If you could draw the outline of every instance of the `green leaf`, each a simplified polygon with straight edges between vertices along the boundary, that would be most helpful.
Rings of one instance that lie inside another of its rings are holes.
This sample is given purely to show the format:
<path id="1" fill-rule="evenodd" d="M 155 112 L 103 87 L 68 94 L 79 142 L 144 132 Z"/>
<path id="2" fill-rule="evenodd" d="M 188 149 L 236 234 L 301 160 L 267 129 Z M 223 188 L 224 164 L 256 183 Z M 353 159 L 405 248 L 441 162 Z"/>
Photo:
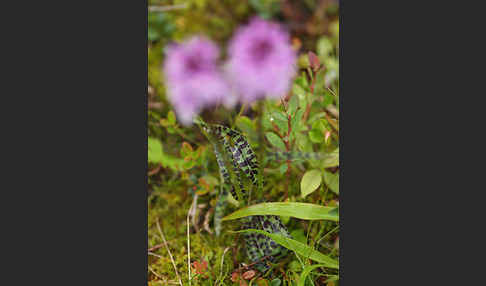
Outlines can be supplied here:
<path id="1" fill-rule="evenodd" d="M 317 52 L 320 57 L 324 59 L 325 58 L 327 58 L 333 49 L 333 47 L 332 42 L 326 37 L 324 36 L 320 38 L 317 43 Z"/>
<path id="2" fill-rule="evenodd" d="M 334 193 L 339 194 L 339 172 L 337 172 L 334 174 L 330 172 L 324 171 L 324 180 L 326 184 Z"/>
<path id="3" fill-rule="evenodd" d="M 174 113 L 171 109 L 171 111 L 169 111 L 167 116 L 168 122 L 172 125 L 174 125 L 176 122 L 176 118 Z"/>
<path id="4" fill-rule="evenodd" d="M 284 113 L 279 111 L 280 112 L 273 112 L 272 114 L 273 122 L 277 125 L 279 129 L 281 134 L 283 135 L 287 134 L 288 130 L 288 118 Z"/>
<path id="5" fill-rule="evenodd" d="M 282 175 L 285 174 L 288 168 L 288 167 L 287 163 L 282 164 L 279 168 L 279 170 Z"/>
<path id="6" fill-rule="evenodd" d="M 306 265 L 303 270 L 301 274 L 299 279 L 298 286 L 305 286 L 305 281 L 307 277 L 310 273 L 313 270 L 320 267 L 324 267 L 326 265 L 322 264 L 315 264 L 313 265 Z"/>
<path id="7" fill-rule="evenodd" d="M 240 130 L 248 135 L 252 135 L 255 133 L 255 129 L 256 129 L 254 124 L 248 117 L 244 116 L 239 116 L 236 120 L 236 125 Z"/>
<path id="8" fill-rule="evenodd" d="M 339 147 L 332 152 L 325 155 L 322 161 L 322 167 L 325 168 L 329 168 L 339 166 Z"/>
<path id="9" fill-rule="evenodd" d="M 267 140 L 274 146 L 282 150 L 286 150 L 285 144 L 279 136 L 272 132 L 267 132 L 266 135 Z"/>
<path id="10" fill-rule="evenodd" d="M 193 150 L 192 146 L 188 143 L 187 142 L 183 142 L 180 151 L 181 157 L 185 158 L 186 157 L 192 155 L 193 151 Z"/>
<path id="11" fill-rule="evenodd" d="M 339 262 L 327 256 L 307 245 L 302 243 L 279 234 L 274 234 L 266 232 L 261 230 L 251 229 L 245 229 L 247 230 L 235 231 L 239 233 L 244 232 L 253 232 L 262 234 L 270 238 L 277 243 L 305 257 L 323 264 L 326 267 L 334 269 L 339 269 Z"/>
<path id="12" fill-rule="evenodd" d="M 291 120 L 292 133 L 294 133 L 294 134 L 300 131 L 301 128 L 300 127 L 302 122 L 302 118 L 305 111 L 302 109 L 298 109 L 294 115 L 292 115 Z"/>
<path id="13" fill-rule="evenodd" d="M 291 237 L 295 239 L 295 240 L 304 244 L 308 243 L 307 242 L 307 238 L 305 234 L 303 229 L 299 228 L 301 229 L 296 229 L 294 230 L 290 233 Z"/>
<path id="14" fill-rule="evenodd" d="M 148 137 L 148 161 L 152 163 L 161 163 L 163 159 L 163 151 L 161 142 L 157 139 L 152 137 Z"/>
<path id="15" fill-rule="evenodd" d="M 254 215 L 266 215 L 289 216 L 306 220 L 322 220 L 339 221 L 339 214 L 335 211 L 335 207 L 328 207 L 315 204 L 294 202 L 272 202 L 268 203 L 261 203 L 242 208 L 223 218 L 223 221 L 236 219 Z"/>
<path id="16" fill-rule="evenodd" d="M 309 139 L 314 143 L 320 143 L 324 142 L 325 137 L 324 136 L 322 132 L 318 130 L 314 129 L 313 128 L 310 132 L 309 130 Z"/>
<path id="17" fill-rule="evenodd" d="M 319 170 L 311 170 L 306 172 L 302 178 L 301 183 L 301 196 L 304 198 L 309 194 L 313 192 L 320 186 L 322 178 L 321 171 Z"/>
<path id="18" fill-rule="evenodd" d="M 305 89 L 300 85 L 295 83 L 294 82 L 293 88 L 292 90 L 294 95 L 298 96 L 298 98 L 304 98 L 306 93 Z"/>
<path id="19" fill-rule="evenodd" d="M 270 283 L 270 286 L 280 286 L 281 284 L 281 280 L 278 278 L 273 279 Z"/>
<path id="20" fill-rule="evenodd" d="M 288 112 L 291 116 L 292 117 L 294 116 L 296 111 L 299 106 L 299 99 L 296 95 L 292 96 L 288 102 Z"/>
<path id="21" fill-rule="evenodd" d="M 326 126 L 327 123 L 325 119 L 320 119 L 313 122 L 312 126 L 312 130 L 317 130 L 323 133 L 329 129 Z"/>
<path id="22" fill-rule="evenodd" d="M 288 269 L 294 272 L 301 272 L 302 270 L 302 266 L 298 260 L 295 260 L 291 261 L 288 265 Z"/>

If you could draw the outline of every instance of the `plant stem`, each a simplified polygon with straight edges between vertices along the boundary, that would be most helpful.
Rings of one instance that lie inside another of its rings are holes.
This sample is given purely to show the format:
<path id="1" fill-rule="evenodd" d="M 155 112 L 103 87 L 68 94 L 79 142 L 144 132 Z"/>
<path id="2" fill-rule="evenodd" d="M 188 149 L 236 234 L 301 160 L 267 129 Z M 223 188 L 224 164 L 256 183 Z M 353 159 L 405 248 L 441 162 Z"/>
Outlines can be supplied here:
<path id="1" fill-rule="evenodd" d="M 258 196 L 262 194 L 263 192 L 263 168 L 264 150 L 265 148 L 263 124 L 263 120 L 264 104 L 263 99 L 259 99 L 257 103 L 257 110 L 258 114 L 257 123 L 257 129 L 259 146 L 258 153 L 259 168 L 258 179 L 258 183 L 259 191 L 257 192 Z"/>

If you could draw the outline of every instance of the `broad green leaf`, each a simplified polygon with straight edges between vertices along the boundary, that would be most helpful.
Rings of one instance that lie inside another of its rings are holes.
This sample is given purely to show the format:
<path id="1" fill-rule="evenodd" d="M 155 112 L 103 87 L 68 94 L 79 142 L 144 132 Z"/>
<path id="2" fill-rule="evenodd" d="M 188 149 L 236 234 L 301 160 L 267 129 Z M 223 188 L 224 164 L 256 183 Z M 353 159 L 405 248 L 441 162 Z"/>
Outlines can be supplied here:
<path id="1" fill-rule="evenodd" d="M 280 173 L 283 175 L 287 171 L 288 167 L 287 163 L 283 163 L 285 164 L 282 164 L 279 168 Z"/>
<path id="2" fill-rule="evenodd" d="M 332 152 L 325 155 L 322 161 L 322 167 L 325 168 L 329 168 L 339 166 L 339 148 L 338 148 Z"/>
<path id="3" fill-rule="evenodd" d="M 305 89 L 302 86 L 298 84 L 294 83 L 293 88 L 292 90 L 294 95 L 298 96 L 300 98 L 304 98 L 306 93 Z"/>
<path id="4" fill-rule="evenodd" d="M 320 143 L 324 142 L 324 135 L 321 131 L 314 129 L 313 129 L 309 131 L 309 139 L 314 143 Z"/>
<path id="5" fill-rule="evenodd" d="M 313 130 L 317 130 L 323 133 L 329 129 L 326 126 L 326 120 L 321 118 L 322 119 L 316 120 L 317 121 L 313 122 L 312 127 Z"/>
<path id="6" fill-rule="evenodd" d="M 298 286 L 305 286 L 305 281 L 307 277 L 310 273 L 313 270 L 320 267 L 325 267 L 325 265 L 323 264 L 315 264 L 313 265 L 306 265 L 303 270 L 301 274 L 299 279 Z"/>
<path id="7" fill-rule="evenodd" d="M 296 141 L 298 149 L 303 152 L 313 152 L 312 144 L 306 135 L 298 133 L 296 133 Z"/>
<path id="8" fill-rule="evenodd" d="M 317 52 L 318 54 L 322 59 L 327 58 L 333 49 L 333 46 L 331 42 L 327 37 L 324 36 L 320 38 L 317 43 Z"/>
<path id="9" fill-rule="evenodd" d="M 301 183 L 301 196 L 304 198 L 309 194 L 313 192 L 320 186 L 322 179 L 321 171 L 319 170 L 311 170 L 306 172 L 302 178 Z"/>
<path id="10" fill-rule="evenodd" d="M 272 202 L 268 203 L 261 203 L 242 208 L 223 218 L 223 221 L 227 220 L 231 220 L 254 215 L 268 215 L 289 216 L 306 220 L 322 220 L 339 221 L 339 214 L 335 211 L 333 211 L 336 207 L 328 207 L 315 204 L 294 202 Z"/>
<path id="11" fill-rule="evenodd" d="M 162 162 L 163 156 L 162 146 L 161 142 L 157 139 L 156 138 L 148 137 L 148 161 L 152 163 L 158 163 Z"/>
<path id="12" fill-rule="evenodd" d="M 278 278 L 273 279 L 270 283 L 270 286 L 280 286 L 281 284 L 281 280 Z"/>
<path id="13" fill-rule="evenodd" d="M 272 239 L 272 240 L 288 249 L 293 251 L 305 257 L 315 261 L 321 263 L 326 267 L 334 269 L 339 269 L 339 262 L 327 256 L 307 245 L 297 241 L 278 234 L 269 233 L 265 231 L 253 229 L 245 229 L 247 230 L 235 231 L 239 233 L 244 232 L 253 232 L 262 234 Z"/>
<path id="14" fill-rule="evenodd" d="M 339 194 L 339 172 L 337 172 L 334 174 L 330 172 L 325 171 L 324 174 L 324 180 L 326 184 L 334 193 Z"/>
<path id="15" fill-rule="evenodd" d="M 254 124 L 248 117 L 244 116 L 239 116 L 236 120 L 236 125 L 242 132 L 247 134 L 248 135 L 252 135 L 255 133 L 255 129 L 256 129 Z"/>
<path id="16" fill-rule="evenodd" d="M 274 146 L 282 150 L 285 150 L 286 148 L 284 143 L 280 137 L 276 134 L 272 132 L 267 132 L 265 135 L 269 142 Z"/>

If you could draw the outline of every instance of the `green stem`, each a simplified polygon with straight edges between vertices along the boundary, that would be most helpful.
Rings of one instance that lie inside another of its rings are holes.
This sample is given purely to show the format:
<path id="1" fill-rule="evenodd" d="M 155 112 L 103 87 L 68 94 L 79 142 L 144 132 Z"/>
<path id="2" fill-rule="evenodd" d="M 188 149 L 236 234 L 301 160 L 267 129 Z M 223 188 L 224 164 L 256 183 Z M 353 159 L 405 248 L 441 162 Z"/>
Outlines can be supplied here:
<path id="1" fill-rule="evenodd" d="M 259 172 L 258 175 L 258 187 L 259 191 L 257 193 L 259 197 L 263 192 L 263 170 L 264 150 L 265 148 L 263 122 L 264 102 L 262 98 L 261 100 L 258 100 L 257 105 L 258 118 L 257 119 L 257 126 L 258 140 L 259 144 L 258 149 Z"/>

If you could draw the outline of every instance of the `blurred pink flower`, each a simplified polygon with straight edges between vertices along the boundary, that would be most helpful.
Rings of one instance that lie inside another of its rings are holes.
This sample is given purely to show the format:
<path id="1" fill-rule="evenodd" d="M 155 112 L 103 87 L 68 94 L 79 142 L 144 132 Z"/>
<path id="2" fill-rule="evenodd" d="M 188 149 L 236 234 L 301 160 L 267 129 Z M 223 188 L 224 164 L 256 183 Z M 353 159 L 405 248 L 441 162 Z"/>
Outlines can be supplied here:
<path id="1" fill-rule="evenodd" d="M 217 63 L 219 55 L 219 50 L 217 46 L 209 40 L 203 37 L 196 36 L 181 44 L 176 45 L 174 44 L 167 48 L 166 59 L 164 66 L 164 71 L 166 78 L 166 83 L 168 90 L 168 98 L 173 105 L 180 122 L 186 125 L 191 125 L 193 117 L 205 107 L 221 103 L 229 105 L 231 101 L 229 94 L 229 88 L 218 68 Z"/>
<path id="2" fill-rule="evenodd" d="M 229 45 L 229 58 L 227 69 L 231 81 L 238 94 L 243 102 L 251 102 L 259 98 L 266 96 L 273 98 L 279 98 L 286 95 L 290 87 L 292 78 L 295 73 L 296 54 L 291 45 L 288 32 L 286 31 L 276 23 L 263 20 L 257 17 L 252 19 L 248 25 L 239 29 Z"/>

